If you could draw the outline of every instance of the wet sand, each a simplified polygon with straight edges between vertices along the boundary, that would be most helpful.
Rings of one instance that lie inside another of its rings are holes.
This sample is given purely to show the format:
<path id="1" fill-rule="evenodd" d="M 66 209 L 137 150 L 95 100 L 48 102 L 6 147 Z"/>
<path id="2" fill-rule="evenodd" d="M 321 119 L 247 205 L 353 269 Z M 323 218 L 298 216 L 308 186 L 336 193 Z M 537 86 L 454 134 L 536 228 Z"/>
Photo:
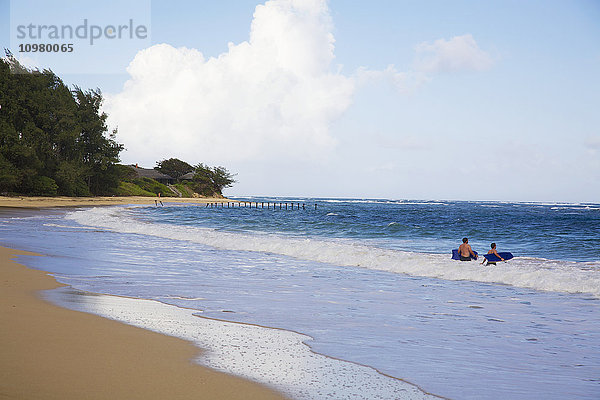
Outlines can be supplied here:
<path id="1" fill-rule="evenodd" d="M 61 308 L 41 300 L 37 292 L 61 286 L 55 280 L 44 272 L 27 268 L 13 261 L 14 256 L 35 254 L 0 247 L 0 379 L 0 398 L 13 399 L 195 399 L 285 399 L 283 395 L 255 383 L 193 364 L 191 360 L 201 351 L 186 341 L 126 325 L 97 316 Z"/>
<path id="2" fill-rule="evenodd" d="M 0 196 L 0 207 L 25 208 L 67 207 L 84 206 L 124 205 L 127 204 L 141 204 L 154 205 L 156 199 L 166 203 L 204 204 L 212 202 L 232 202 L 233 200 L 222 198 L 200 198 L 156 197 L 126 196 L 128 197 L 36 197 L 16 196 L 14 197 Z"/>

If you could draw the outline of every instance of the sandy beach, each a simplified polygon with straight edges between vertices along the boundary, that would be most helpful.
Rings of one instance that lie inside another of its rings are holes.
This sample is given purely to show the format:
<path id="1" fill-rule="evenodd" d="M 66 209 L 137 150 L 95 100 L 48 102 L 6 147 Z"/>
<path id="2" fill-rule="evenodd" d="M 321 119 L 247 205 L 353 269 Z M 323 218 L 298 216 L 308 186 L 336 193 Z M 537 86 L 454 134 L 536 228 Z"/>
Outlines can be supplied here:
<path id="1" fill-rule="evenodd" d="M 200 198 L 156 197 L 126 196 L 128 197 L 39 197 L 17 196 L 14 197 L 0 196 L 0 207 L 29 208 L 62 207 L 91 206 L 120 205 L 129 204 L 141 204 L 154 205 L 156 199 L 166 203 L 206 204 L 212 202 L 230 202 L 234 201 L 224 198 Z"/>
<path id="2" fill-rule="evenodd" d="M 201 351 L 188 342 L 130 326 L 96 316 L 60 308 L 40 299 L 38 291 L 59 287 L 58 283 L 44 272 L 27 268 L 12 260 L 17 255 L 33 255 L 26 252 L 0 247 L 0 344 L 0 397 L 8 399 L 245 399 L 284 399 L 282 395 L 257 384 L 193 364 L 191 360 Z M 50 205 L 60 201 L 48 201 Z"/>

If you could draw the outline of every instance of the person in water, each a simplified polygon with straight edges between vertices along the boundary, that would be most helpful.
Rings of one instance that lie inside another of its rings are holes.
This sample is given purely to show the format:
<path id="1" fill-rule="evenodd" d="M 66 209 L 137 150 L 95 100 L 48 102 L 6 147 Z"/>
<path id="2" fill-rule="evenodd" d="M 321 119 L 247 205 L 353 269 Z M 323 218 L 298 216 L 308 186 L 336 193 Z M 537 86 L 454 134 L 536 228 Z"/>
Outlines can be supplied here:
<path id="1" fill-rule="evenodd" d="M 497 256 L 501 261 L 505 261 L 499 254 L 496 249 L 496 243 L 491 243 L 491 248 L 488 252 L 487 254 L 493 254 Z M 487 261 L 487 264 L 485 265 L 496 265 L 496 262 L 491 262 L 484 258 L 484 261 L 481 263 L 483 264 Z"/>
<path id="2" fill-rule="evenodd" d="M 461 261 L 471 261 L 472 258 L 477 260 L 477 256 L 474 252 L 471 247 L 468 243 L 468 238 L 464 237 L 462 240 L 463 243 L 460 245 L 458 251 L 460 258 Z"/>

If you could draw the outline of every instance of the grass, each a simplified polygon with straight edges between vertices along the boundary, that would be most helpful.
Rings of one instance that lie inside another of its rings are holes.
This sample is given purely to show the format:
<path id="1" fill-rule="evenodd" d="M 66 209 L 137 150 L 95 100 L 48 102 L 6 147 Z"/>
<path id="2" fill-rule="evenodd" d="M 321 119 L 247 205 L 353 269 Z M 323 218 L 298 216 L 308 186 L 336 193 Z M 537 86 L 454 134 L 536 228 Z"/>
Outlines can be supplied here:
<path id="1" fill-rule="evenodd" d="M 121 196 L 139 196 L 156 197 L 157 194 L 143 189 L 134 183 L 132 182 L 125 182 L 121 181 L 116 191 L 116 195 Z"/>
<path id="2" fill-rule="evenodd" d="M 181 192 L 183 197 L 187 197 L 189 198 L 193 197 L 194 192 L 186 185 L 182 183 L 178 183 L 174 185 L 172 186 L 174 186 Z"/>

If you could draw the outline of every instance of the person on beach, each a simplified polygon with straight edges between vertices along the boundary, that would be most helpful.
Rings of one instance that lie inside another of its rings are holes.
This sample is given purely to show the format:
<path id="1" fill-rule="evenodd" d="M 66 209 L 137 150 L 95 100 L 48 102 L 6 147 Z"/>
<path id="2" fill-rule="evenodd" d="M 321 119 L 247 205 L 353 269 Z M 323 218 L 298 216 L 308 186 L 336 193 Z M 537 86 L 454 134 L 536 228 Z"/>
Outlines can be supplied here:
<path id="1" fill-rule="evenodd" d="M 499 254 L 496 249 L 496 243 L 491 243 L 491 248 L 488 252 L 487 254 L 493 254 L 497 256 L 501 261 L 505 261 Z M 484 256 L 484 261 L 481 263 L 484 264 L 487 261 L 487 265 L 497 265 L 496 262 L 492 262 L 488 261 Z"/>
<path id="2" fill-rule="evenodd" d="M 462 240 L 463 243 L 460 245 L 458 251 L 460 258 L 461 261 L 471 261 L 472 258 L 477 260 L 477 256 L 474 252 L 471 247 L 468 243 L 468 238 L 464 237 Z"/>

